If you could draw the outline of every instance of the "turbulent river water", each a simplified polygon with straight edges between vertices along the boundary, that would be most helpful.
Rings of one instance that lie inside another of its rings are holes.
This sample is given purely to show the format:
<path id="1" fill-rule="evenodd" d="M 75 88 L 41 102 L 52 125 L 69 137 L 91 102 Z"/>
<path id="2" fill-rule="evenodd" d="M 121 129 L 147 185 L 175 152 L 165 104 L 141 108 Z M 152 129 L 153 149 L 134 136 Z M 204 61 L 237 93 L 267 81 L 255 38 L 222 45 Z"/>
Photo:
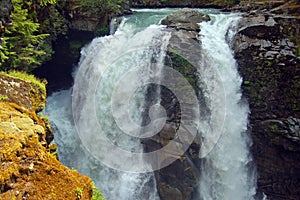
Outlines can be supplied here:
<path id="1" fill-rule="evenodd" d="M 82 49 L 80 62 L 74 73 L 74 86 L 68 90 L 60 91 L 53 94 L 48 98 L 46 112 L 49 116 L 55 132 L 55 142 L 58 146 L 58 155 L 62 163 L 92 178 L 96 184 L 103 192 L 106 198 L 110 200 L 141 200 L 145 199 L 154 200 L 159 199 L 154 175 L 149 164 L 139 155 L 143 153 L 143 146 L 136 134 L 147 129 L 140 129 L 145 102 L 146 86 L 151 77 L 161 77 L 167 46 L 171 37 L 165 26 L 159 25 L 160 20 L 175 10 L 162 8 L 158 10 L 142 9 L 136 11 L 133 15 L 124 17 L 116 32 L 109 36 L 96 38 Z M 237 71 L 237 67 L 230 48 L 230 44 L 239 15 L 219 13 L 211 10 L 199 10 L 209 14 L 212 20 L 200 24 L 201 30 L 199 37 L 203 49 L 199 59 L 198 74 L 205 99 L 208 103 L 209 115 L 197 121 L 204 144 L 210 144 L 211 138 L 218 138 L 216 145 L 203 146 L 203 150 L 200 151 L 201 165 L 198 189 L 201 199 L 239 200 L 252 199 L 256 191 L 255 181 L 256 177 L 255 171 L 251 167 L 251 158 L 248 148 L 251 141 L 247 135 L 247 119 L 249 110 L 246 103 L 242 102 L 240 87 L 242 80 Z M 158 106 L 152 109 L 152 114 L 154 118 L 158 112 L 154 109 L 160 109 L 157 97 Z M 162 125 L 154 121 L 152 125 L 159 130 Z M 135 166 L 142 166 L 143 171 Z M 155 59 L 155 70 L 152 68 Z M 132 158 L 132 152 L 136 153 Z M 158 97 L 161 93 L 157 91 Z M 126 76 L 129 71 L 130 75 Z"/>

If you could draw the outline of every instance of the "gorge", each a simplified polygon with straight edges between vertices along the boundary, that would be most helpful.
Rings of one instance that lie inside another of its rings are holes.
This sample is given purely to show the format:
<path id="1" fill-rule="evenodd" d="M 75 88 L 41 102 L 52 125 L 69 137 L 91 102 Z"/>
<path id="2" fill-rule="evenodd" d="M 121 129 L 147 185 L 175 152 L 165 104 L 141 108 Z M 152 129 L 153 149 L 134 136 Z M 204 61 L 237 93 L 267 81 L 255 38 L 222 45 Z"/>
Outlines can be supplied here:
<path id="1" fill-rule="evenodd" d="M 42 115 L 37 115 L 45 106 L 45 90 L 37 89 L 33 83 L 1 74 L 0 79 L 0 120 L 0 159 L 2 169 L 0 175 L 0 198 L 8 199 L 19 198 L 91 199 L 94 187 L 89 178 L 81 175 L 81 173 L 92 178 L 98 188 L 102 190 L 106 199 L 148 199 L 152 200 L 213 199 L 298 199 L 300 195 L 300 121 L 299 20 L 299 1 L 218 1 L 136 0 L 123 2 L 121 15 L 116 18 L 111 30 L 112 35 L 101 37 L 97 35 L 108 31 L 107 21 L 116 13 L 105 13 L 89 12 L 77 1 L 63 0 L 64 4 L 54 7 L 66 17 L 61 25 L 68 27 L 67 38 L 55 40 L 56 56 L 47 64 L 33 72 L 40 77 L 49 79 L 47 105 Z M 0 5 L 1 35 L 11 24 L 10 13 L 13 8 L 10 0 L 3 0 Z M 192 9 L 164 8 L 177 6 L 220 8 L 229 12 L 212 9 Z M 82 44 L 80 63 L 70 72 L 77 61 L 77 52 Z M 54 136 L 50 127 L 43 114 L 49 115 Z M 56 161 L 56 143 L 59 161 L 71 169 L 66 168 Z M 146 8 L 129 10 L 131 6 Z M 62 178 L 56 182 L 57 177 Z"/>
<path id="2" fill-rule="evenodd" d="M 175 10 L 163 9 L 161 10 L 136 10 L 135 14 L 124 18 L 114 35 L 95 39 L 82 50 L 82 57 L 75 75 L 75 82 L 72 89 L 55 93 L 49 97 L 46 112 L 55 128 L 56 136 L 55 141 L 59 147 L 59 155 L 61 162 L 76 169 L 92 178 L 104 193 L 107 199 L 229 199 L 254 199 L 256 175 L 249 151 L 249 137 L 246 132 L 248 109 L 246 104 L 241 101 L 241 79 L 238 74 L 233 54 L 229 47 L 234 35 L 235 25 L 240 17 L 236 14 L 222 14 L 215 10 L 200 10 L 210 15 L 187 9 L 181 10 L 162 21 L 167 27 L 158 25 L 161 19 Z M 142 174 L 138 173 L 140 162 L 148 163 L 145 158 L 138 162 L 130 159 L 140 160 L 123 152 L 114 153 L 115 146 L 121 147 L 128 151 L 143 154 L 162 149 L 170 142 L 174 143 L 176 149 L 155 157 L 160 167 L 153 173 L 156 163 L 149 162 L 150 169 L 141 168 Z M 197 88 L 198 106 L 192 106 L 189 99 L 174 95 L 189 89 L 184 82 L 173 74 L 164 74 L 164 68 L 171 67 L 181 73 L 188 82 L 191 88 Z M 147 119 L 149 114 L 152 122 L 147 122 L 153 136 L 149 138 L 141 138 L 142 146 L 138 134 L 135 139 L 126 135 L 133 132 L 130 122 L 141 126 Z M 158 102 L 165 108 L 165 121 L 161 130 L 159 121 L 154 121 L 161 118 L 159 110 L 150 111 Z M 186 129 L 179 127 L 189 125 L 195 132 L 195 139 L 189 140 L 190 144 L 186 144 L 186 137 L 191 137 Z M 117 106 L 117 110 L 112 110 L 111 101 L 123 102 L 133 101 L 132 105 Z M 115 117 L 114 112 L 124 121 L 125 130 Z M 152 76 L 161 78 L 155 82 L 147 85 Z M 162 164 L 173 157 L 178 158 L 166 165 Z M 113 96 L 120 86 L 121 95 Z M 127 93 L 134 98 L 129 101 L 126 97 Z M 185 153 L 183 145 L 190 145 Z M 134 121 L 126 122 L 125 118 L 130 118 Z M 132 73 L 128 78 L 123 74 Z M 184 115 L 189 115 L 186 120 Z M 105 143 L 113 143 L 113 146 Z M 184 107 L 188 110 L 186 114 Z"/>

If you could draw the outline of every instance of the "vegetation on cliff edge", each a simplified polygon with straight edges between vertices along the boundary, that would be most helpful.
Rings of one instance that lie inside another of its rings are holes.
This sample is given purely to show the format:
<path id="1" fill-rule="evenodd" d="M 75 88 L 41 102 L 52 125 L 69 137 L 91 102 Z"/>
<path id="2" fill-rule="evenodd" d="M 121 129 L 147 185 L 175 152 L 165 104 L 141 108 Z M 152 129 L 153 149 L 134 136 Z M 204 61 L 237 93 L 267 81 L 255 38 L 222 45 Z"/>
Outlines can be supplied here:
<path id="1" fill-rule="evenodd" d="M 5 31 L 0 41 L 0 70 L 5 71 L 12 70 L 18 70 L 30 72 L 43 63 L 51 59 L 53 53 L 52 42 L 56 40 L 59 35 L 66 35 L 68 30 L 68 19 L 72 11 L 73 10 L 79 8 L 83 14 L 88 15 L 91 13 L 97 14 L 102 13 L 116 13 L 120 14 L 121 10 L 121 5 L 125 0 L 80 0 L 76 1 L 66 0 L 11 0 L 14 8 L 11 15 L 13 24 L 5 28 Z M 75 7 L 69 8 L 68 6 L 74 4 Z"/>

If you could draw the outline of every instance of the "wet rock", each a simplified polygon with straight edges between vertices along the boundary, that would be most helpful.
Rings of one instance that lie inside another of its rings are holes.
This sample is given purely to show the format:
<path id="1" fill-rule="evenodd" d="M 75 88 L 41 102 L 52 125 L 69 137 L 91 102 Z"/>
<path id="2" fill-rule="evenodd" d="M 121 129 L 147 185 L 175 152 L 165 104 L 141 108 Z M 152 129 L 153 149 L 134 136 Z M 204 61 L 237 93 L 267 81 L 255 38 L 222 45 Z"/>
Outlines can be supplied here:
<path id="1" fill-rule="evenodd" d="M 299 74 L 300 76 L 300 66 L 296 48 L 297 44 L 292 38 L 299 37 L 300 23 L 298 18 L 287 16 L 279 16 L 267 13 L 253 13 L 250 15 L 245 15 L 240 23 L 234 46 L 235 56 L 237 60 L 240 74 L 242 75 L 244 81 L 242 86 L 244 95 L 248 100 L 251 112 L 250 117 L 250 123 L 253 141 L 252 152 L 257 166 L 258 176 L 258 192 L 267 194 L 268 199 L 297 199 L 300 194 L 300 148 L 299 141 L 300 95 Z"/>
<path id="2" fill-rule="evenodd" d="M 195 114 L 193 104 L 193 99 L 188 96 L 184 96 L 179 100 L 172 92 L 177 91 L 178 93 L 186 91 L 186 85 L 175 77 L 167 74 L 162 78 L 170 84 L 169 89 L 161 88 L 161 105 L 166 109 L 167 117 L 167 122 L 163 129 L 158 134 L 151 138 L 142 140 L 144 147 L 147 152 L 157 150 L 167 145 L 170 145 L 169 151 L 162 154 L 159 158 L 159 164 L 161 165 L 171 159 L 177 158 L 177 160 L 164 168 L 155 171 L 156 182 L 160 198 L 163 200 L 169 200 L 173 199 L 184 200 L 197 198 L 198 182 L 200 163 L 199 153 L 200 147 L 200 138 L 194 138 L 189 130 L 196 130 L 195 124 L 188 120 L 183 121 L 182 119 L 195 119 Z M 197 39 L 199 28 L 192 28 L 191 23 L 198 27 L 198 23 L 202 20 L 208 20 L 205 16 L 194 10 L 188 9 L 183 9 L 165 18 L 164 23 L 169 25 L 166 31 L 171 32 L 171 37 L 168 44 L 165 65 L 179 72 L 195 91 L 195 94 L 200 94 L 201 90 L 198 87 L 197 72 L 197 67 L 199 63 L 199 55 L 201 55 L 201 45 Z M 148 96 L 151 97 L 155 88 L 148 88 Z M 182 112 L 180 103 L 185 102 L 185 113 Z M 190 129 L 183 128 L 188 125 Z M 147 103 L 151 105 L 151 101 Z"/>
<path id="3" fill-rule="evenodd" d="M 200 31 L 199 24 L 200 23 L 204 21 L 209 21 L 210 19 L 210 17 L 209 16 L 205 14 L 201 14 L 201 13 L 197 11 L 192 9 L 185 8 L 173 13 L 162 20 L 162 24 L 172 28 L 185 30 L 190 31 L 194 31 L 198 32 Z"/>
<path id="4" fill-rule="evenodd" d="M 160 185 L 159 187 L 160 193 L 162 193 L 163 194 L 162 199 L 171 200 L 183 200 L 183 198 L 181 192 L 176 188 L 171 187 L 167 185 Z"/>

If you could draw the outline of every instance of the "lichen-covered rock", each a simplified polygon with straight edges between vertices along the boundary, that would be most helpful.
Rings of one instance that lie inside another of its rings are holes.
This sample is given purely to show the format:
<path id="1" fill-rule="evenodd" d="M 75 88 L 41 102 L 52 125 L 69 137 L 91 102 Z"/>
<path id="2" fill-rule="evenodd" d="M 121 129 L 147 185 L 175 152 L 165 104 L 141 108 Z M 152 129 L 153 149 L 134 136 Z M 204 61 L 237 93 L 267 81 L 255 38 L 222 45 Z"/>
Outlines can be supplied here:
<path id="1" fill-rule="evenodd" d="M 269 199 L 297 199 L 300 194 L 300 142 L 299 128 L 300 108 L 300 79 L 299 50 L 299 38 L 300 24 L 299 18 L 259 12 L 258 13 L 252 12 L 242 18 L 239 25 L 239 30 L 235 42 L 234 49 L 239 68 L 239 71 L 243 78 L 243 83 L 242 87 L 244 96 L 248 98 L 251 113 L 250 116 L 250 125 L 252 129 L 253 146 L 252 151 L 257 166 L 258 174 L 258 191 L 266 193 Z"/>
<path id="2" fill-rule="evenodd" d="M 19 200 L 28 199 L 56 199 L 61 200 L 70 199 L 91 199 L 93 191 L 92 180 L 89 178 L 78 173 L 77 171 L 69 169 L 61 164 L 57 159 L 55 154 L 50 154 L 57 149 L 49 144 L 53 139 L 53 134 L 48 123 L 35 113 L 44 107 L 46 100 L 46 92 L 37 85 L 31 82 L 3 74 L 0 75 L 0 95 L 1 99 L 0 104 L 0 199 L 7 200 L 15 199 Z"/>
<path id="3" fill-rule="evenodd" d="M 41 87 L 29 81 L 7 75 L 1 75 L 0 73 L 0 93 L 2 97 L 6 100 L 17 104 L 27 109 L 34 111 L 34 112 L 38 112 L 45 108 L 46 100 L 46 91 L 45 87 Z"/>
<path id="4" fill-rule="evenodd" d="M 12 104 L 5 102 L 0 102 L 0 157 L 1 163 L 0 168 L 0 199 L 6 200 L 17 199 L 79 199 L 78 197 L 80 194 L 81 199 L 90 199 L 92 195 L 92 190 L 91 179 L 80 174 L 74 170 L 71 170 L 64 166 L 57 160 L 55 156 L 51 155 L 48 149 L 42 145 L 45 138 L 45 132 L 44 127 L 39 124 L 25 112 L 20 111 Z"/>

